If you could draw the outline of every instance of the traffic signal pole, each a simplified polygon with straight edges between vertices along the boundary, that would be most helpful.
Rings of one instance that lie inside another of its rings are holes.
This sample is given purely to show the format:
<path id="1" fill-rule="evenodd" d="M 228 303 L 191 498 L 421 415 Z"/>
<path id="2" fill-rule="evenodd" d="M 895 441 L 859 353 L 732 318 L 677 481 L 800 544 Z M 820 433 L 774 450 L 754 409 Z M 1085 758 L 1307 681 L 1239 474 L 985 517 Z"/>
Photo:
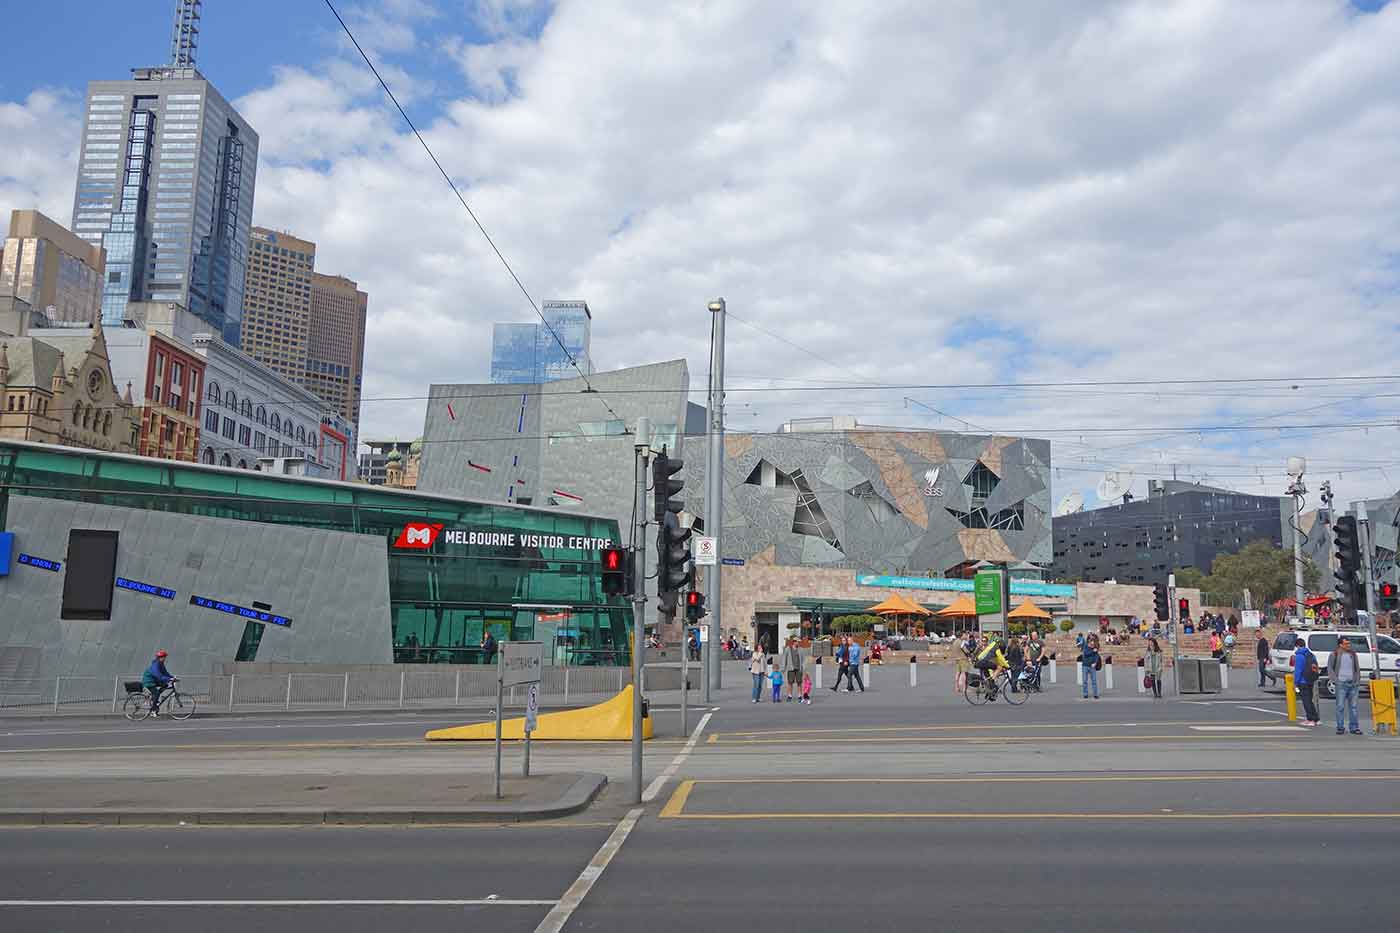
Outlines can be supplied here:
<path id="1" fill-rule="evenodd" d="M 1358 532 L 1358 540 L 1361 562 L 1361 583 L 1366 597 L 1368 613 L 1368 633 L 1373 663 L 1373 679 L 1380 677 L 1379 652 L 1376 618 L 1379 611 L 1379 597 L 1373 572 L 1372 556 L 1373 550 L 1371 528 L 1365 500 L 1352 503 L 1357 518 Z"/>
<path id="2" fill-rule="evenodd" d="M 708 427 L 707 485 L 705 527 L 707 535 L 714 537 L 719 558 L 716 564 L 705 571 L 706 599 L 709 609 L 709 636 L 703 647 L 704 680 L 705 684 L 704 703 L 711 704 L 711 690 L 722 689 L 721 670 L 717 645 L 722 628 L 721 575 L 725 550 L 723 528 L 724 415 L 724 366 L 726 302 L 722 297 L 708 303 L 708 309 L 712 314 L 712 331 L 710 383 L 707 403 Z"/>
<path id="3" fill-rule="evenodd" d="M 643 788 L 643 705 L 642 687 L 645 646 L 645 608 L 646 576 L 645 549 L 647 518 L 646 494 L 651 435 L 650 419 L 638 417 L 635 442 L 635 504 L 636 526 L 634 530 L 635 548 L 633 607 L 634 612 L 633 663 L 633 699 L 631 744 L 632 770 L 631 798 L 634 805 L 642 804 Z"/>

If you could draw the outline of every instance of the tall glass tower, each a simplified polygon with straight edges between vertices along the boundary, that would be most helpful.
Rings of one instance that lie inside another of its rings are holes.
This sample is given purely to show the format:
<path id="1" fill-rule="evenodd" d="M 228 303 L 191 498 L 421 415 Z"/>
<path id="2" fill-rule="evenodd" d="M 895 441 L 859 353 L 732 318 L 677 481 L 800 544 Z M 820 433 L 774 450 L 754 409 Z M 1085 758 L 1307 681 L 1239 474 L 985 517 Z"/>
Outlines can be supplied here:
<path id="1" fill-rule="evenodd" d="M 581 299 L 543 302 L 542 314 L 547 324 L 494 324 L 491 375 L 492 383 L 521 384 L 537 384 L 591 374 L 591 312 L 586 302 Z"/>
<path id="2" fill-rule="evenodd" d="M 235 348 L 240 344 L 244 281 L 255 186 L 258 135 L 195 67 L 201 0 L 177 0 L 170 64 L 132 70 L 132 79 L 89 83 L 72 228 L 78 236 L 107 248 L 106 278 L 103 284 L 102 319 L 105 326 L 122 326 L 131 301 L 176 301 L 187 308 Z"/>

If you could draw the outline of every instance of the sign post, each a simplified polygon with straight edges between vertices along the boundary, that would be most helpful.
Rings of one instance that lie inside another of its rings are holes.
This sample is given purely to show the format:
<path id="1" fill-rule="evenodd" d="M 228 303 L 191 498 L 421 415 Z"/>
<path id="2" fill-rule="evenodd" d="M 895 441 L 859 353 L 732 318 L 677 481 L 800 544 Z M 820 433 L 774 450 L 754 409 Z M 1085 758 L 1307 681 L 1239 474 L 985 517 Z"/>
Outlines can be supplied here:
<path id="1" fill-rule="evenodd" d="M 717 544 L 717 538 L 710 536 L 695 536 L 693 540 L 693 558 L 696 566 L 714 566 L 718 563 Z"/>
<path id="2" fill-rule="evenodd" d="M 527 694 L 527 700 L 524 730 L 524 751 L 522 772 L 524 777 L 529 777 L 530 769 L 531 734 L 537 726 L 539 690 L 539 683 L 530 684 Z"/>
<path id="3" fill-rule="evenodd" d="M 981 631 L 998 630 L 1004 635 L 1006 631 L 1006 614 L 1008 610 L 1009 573 L 1006 567 L 982 570 L 975 575 L 973 582 L 975 609 Z"/>
<path id="4" fill-rule="evenodd" d="M 543 643 L 539 641 L 502 642 L 498 658 L 498 677 L 495 726 L 495 797 L 501 799 L 502 741 L 502 729 L 504 688 L 508 686 L 537 685 L 541 678 L 543 653 Z M 527 720 L 527 730 L 531 729 L 531 723 Z"/>

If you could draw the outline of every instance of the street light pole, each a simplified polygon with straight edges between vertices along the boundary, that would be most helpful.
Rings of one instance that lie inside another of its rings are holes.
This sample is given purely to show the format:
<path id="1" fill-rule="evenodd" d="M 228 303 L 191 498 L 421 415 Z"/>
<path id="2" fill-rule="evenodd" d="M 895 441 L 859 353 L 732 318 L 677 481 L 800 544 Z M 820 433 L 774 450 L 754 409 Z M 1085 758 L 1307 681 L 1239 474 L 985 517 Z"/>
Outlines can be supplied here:
<path id="1" fill-rule="evenodd" d="M 1290 457 L 1287 463 L 1287 469 L 1292 481 L 1286 491 L 1294 500 L 1293 537 L 1293 548 L 1295 595 L 1295 611 L 1300 622 L 1304 617 L 1305 594 L 1302 555 L 1302 541 L 1301 518 L 1303 502 L 1307 489 L 1303 481 L 1306 463 L 1303 457 Z"/>
<path id="2" fill-rule="evenodd" d="M 706 603 L 709 615 L 709 631 L 704 658 L 705 672 L 705 704 L 711 703 L 711 690 L 722 688 L 719 655 L 716 649 L 718 634 L 722 629 L 721 580 L 724 553 L 723 522 L 724 423 L 723 416 L 724 392 L 724 330 L 726 314 L 726 301 L 718 297 L 707 305 L 712 317 L 711 365 L 707 405 L 708 427 L 707 485 L 705 527 L 707 535 L 715 538 L 717 562 L 706 570 Z"/>
<path id="3" fill-rule="evenodd" d="M 645 645 L 645 607 L 646 579 L 645 540 L 647 524 L 646 491 L 651 438 L 651 424 L 647 417 L 638 417 L 635 441 L 635 503 L 636 525 L 633 530 L 635 537 L 633 604 L 634 612 L 633 655 L 633 699 L 631 749 L 632 767 L 632 804 L 641 804 L 643 793 L 643 699 L 642 692 Z"/>

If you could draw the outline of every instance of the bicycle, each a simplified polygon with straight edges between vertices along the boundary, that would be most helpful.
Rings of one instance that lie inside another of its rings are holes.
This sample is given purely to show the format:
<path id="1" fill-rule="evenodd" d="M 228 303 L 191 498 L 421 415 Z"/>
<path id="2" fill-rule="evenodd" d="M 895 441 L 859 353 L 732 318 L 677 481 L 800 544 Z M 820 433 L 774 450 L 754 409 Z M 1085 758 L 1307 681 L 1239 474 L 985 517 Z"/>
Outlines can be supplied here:
<path id="1" fill-rule="evenodd" d="M 975 706 L 984 704 L 995 700 L 999 694 L 1009 704 L 1015 706 L 1023 705 L 1029 696 L 1024 690 L 1014 692 L 1009 672 L 1003 668 L 993 677 L 989 678 L 977 671 L 968 672 L 964 695 L 968 703 Z"/>
<path id="2" fill-rule="evenodd" d="M 193 696 L 180 692 L 177 687 L 179 680 L 175 679 L 162 692 L 158 707 L 160 713 L 178 721 L 185 721 L 194 714 L 197 704 Z M 151 715 L 151 693 L 138 681 L 123 682 L 128 693 L 123 706 L 123 714 L 129 721 L 143 721 Z"/>

